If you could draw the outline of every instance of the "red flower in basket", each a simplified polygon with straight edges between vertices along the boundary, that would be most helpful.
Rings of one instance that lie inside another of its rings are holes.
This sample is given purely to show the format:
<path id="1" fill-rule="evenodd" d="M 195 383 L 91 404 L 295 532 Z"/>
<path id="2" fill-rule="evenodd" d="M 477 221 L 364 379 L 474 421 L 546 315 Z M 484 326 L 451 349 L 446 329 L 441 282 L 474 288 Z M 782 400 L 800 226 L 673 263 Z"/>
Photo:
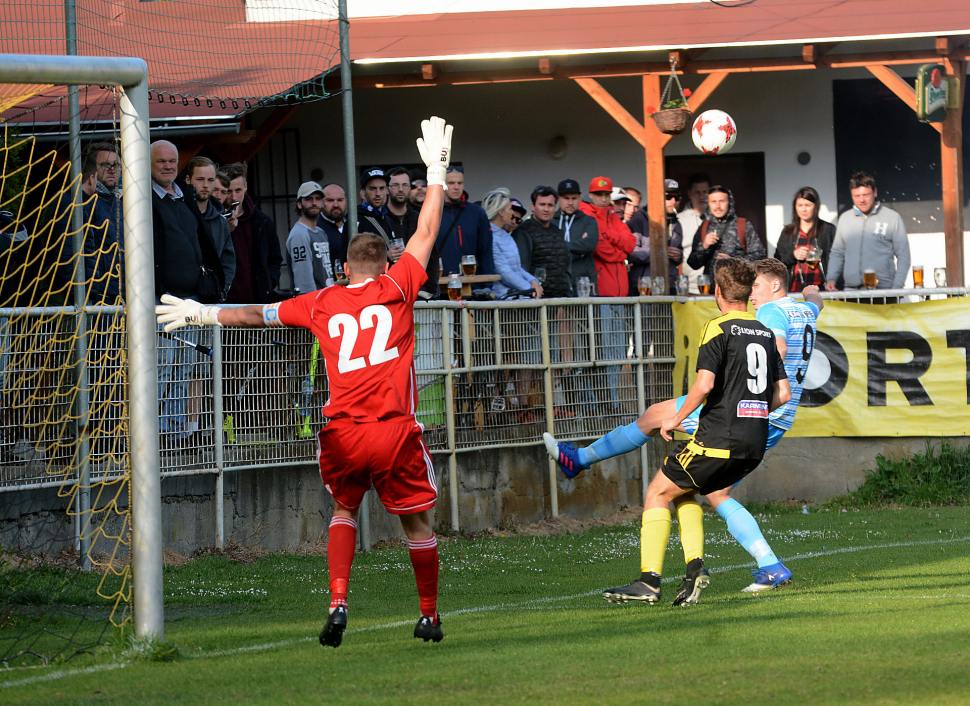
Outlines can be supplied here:
<path id="1" fill-rule="evenodd" d="M 689 88 L 685 88 L 684 90 L 683 88 L 683 94 L 684 96 L 689 98 L 692 94 L 692 92 Z"/>
<path id="2" fill-rule="evenodd" d="M 656 113 L 656 111 L 655 107 L 651 105 L 647 107 L 647 113 L 652 116 L 655 111 Z"/>

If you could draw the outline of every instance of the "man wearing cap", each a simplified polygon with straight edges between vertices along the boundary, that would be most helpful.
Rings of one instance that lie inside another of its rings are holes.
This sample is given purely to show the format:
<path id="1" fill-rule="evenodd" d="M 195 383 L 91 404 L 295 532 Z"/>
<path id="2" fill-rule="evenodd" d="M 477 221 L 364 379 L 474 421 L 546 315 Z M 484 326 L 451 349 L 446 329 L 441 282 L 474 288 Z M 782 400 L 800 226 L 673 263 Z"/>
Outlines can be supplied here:
<path id="1" fill-rule="evenodd" d="M 522 202 L 514 198 L 510 198 L 510 206 L 512 210 L 511 223 L 510 227 L 511 231 L 518 227 L 523 221 L 527 213 L 527 210 L 522 203 Z"/>
<path id="2" fill-rule="evenodd" d="M 403 246 L 393 248 L 391 242 L 395 237 L 392 224 L 387 218 L 387 207 L 389 178 L 384 170 L 380 168 L 371 168 L 364 171 L 361 177 L 360 205 L 358 207 L 358 232 L 370 232 L 381 236 L 385 241 L 389 261 L 396 261 L 403 252 Z"/>
<path id="3" fill-rule="evenodd" d="M 665 179 L 665 198 L 664 202 L 666 216 L 667 256 L 669 265 L 668 278 L 668 294 L 676 293 L 675 286 L 678 276 L 678 266 L 683 260 L 683 244 L 682 227 L 677 218 L 677 207 L 681 195 L 679 183 L 672 179 Z M 649 221 L 647 207 L 644 203 L 627 223 L 637 241 L 637 246 L 628 258 L 631 265 L 629 276 L 631 294 L 635 290 L 640 276 L 650 276 L 650 244 Z"/>
<path id="4" fill-rule="evenodd" d="M 610 179 L 603 176 L 593 178 L 588 189 L 592 203 L 582 202 L 578 208 L 596 219 L 599 237 L 594 253 L 597 281 L 597 294 L 602 297 L 626 297 L 629 293 L 629 284 L 625 261 L 636 245 L 636 240 L 613 206 L 614 187 Z M 619 360 L 625 358 L 628 332 L 624 317 L 624 306 L 604 304 L 599 307 L 599 330 L 604 358 Z M 621 413 L 618 395 L 619 381 L 619 365 L 606 368 L 607 378 L 605 388 L 609 390 L 612 406 L 603 411 L 608 414 Z"/>
<path id="5" fill-rule="evenodd" d="M 459 273 L 461 257 L 465 255 L 475 255 L 477 266 L 476 274 L 494 274 L 495 270 L 493 259 L 491 225 L 484 210 L 478 205 L 468 202 L 464 195 L 463 166 L 449 166 L 446 176 L 446 201 L 444 205 L 438 236 L 436 241 L 443 267 L 443 274 Z M 473 289 L 488 289 L 489 285 L 473 285 Z"/>
<path id="6" fill-rule="evenodd" d="M 291 230 L 286 242 L 286 248 L 292 284 L 301 293 L 318 290 L 332 285 L 334 281 L 328 235 L 317 224 L 324 198 L 323 188 L 315 182 L 306 182 L 300 186 L 297 195 L 296 208 L 299 218 Z"/>
<path id="7" fill-rule="evenodd" d="M 599 241 L 598 228 L 595 218 L 579 210 L 582 192 L 579 183 L 572 179 L 565 179 L 558 184 L 558 208 L 552 221 L 563 233 L 571 254 L 571 266 L 572 280 L 574 284 L 582 277 L 587 277 L 592 285 L 596 285 L 596 270 L 593 254 Z"/>
<path id="8" fill-rule="evenodd" d="M 611 199 L 614 211 L 621 221 L 625 221 L 625 214 L 627 206 L 631 201 L 631 199 L 624 189 L 619 187 L 613 187 L 611 191 Z"/>
<path id="9" fill-rule="evenodd" d="M 424 170 L 420 169 L 414 169 L 409 172 L 410 184 L 410 191 L 408 195 L 408 202 L 416 209 L 421 209 L 427 192 L 427 182 Z"/>

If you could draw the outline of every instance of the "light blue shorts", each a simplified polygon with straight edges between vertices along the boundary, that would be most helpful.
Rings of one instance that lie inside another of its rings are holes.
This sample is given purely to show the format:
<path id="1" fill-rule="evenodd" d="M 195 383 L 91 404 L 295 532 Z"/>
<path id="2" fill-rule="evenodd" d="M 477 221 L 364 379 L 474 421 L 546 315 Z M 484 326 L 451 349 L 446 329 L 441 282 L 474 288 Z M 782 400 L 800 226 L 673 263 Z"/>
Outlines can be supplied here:
<path id="1" fill-rule="evenodd" d="M 786 430 L 769 422 L 769 432 L 766 445 L 766 452 L 778 444 L 786 432 Z M 686 432 L 693 435 L 697 429 L 700 412 L 704 405 L 701 405 L 682 421 L 682 425 Z M 676 411 L 680 411 L 686 399 L 686 395 L 677 398 L 676 403 Z"/>

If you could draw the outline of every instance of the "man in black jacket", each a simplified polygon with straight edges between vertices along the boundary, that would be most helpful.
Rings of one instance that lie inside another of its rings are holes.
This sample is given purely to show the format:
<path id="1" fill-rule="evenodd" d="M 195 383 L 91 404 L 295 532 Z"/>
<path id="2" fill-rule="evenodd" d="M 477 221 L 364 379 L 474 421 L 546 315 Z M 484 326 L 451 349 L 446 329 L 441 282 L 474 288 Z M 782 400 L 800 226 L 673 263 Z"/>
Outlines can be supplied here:
<path id="1" fill-rule="evenodd" d="M 402 167 L 396 167 L 386 171 L 389 181 L 386 219 L 391 225 L 395 237 L 403 239 L 406 245 L 417 230 L 419 211 L 410 205 L 411 182 L 409 172 Z M 426 269 L 428 278 L 418 294 L 425 299 L 432 299 L 438 296 L 439 258 L 437 247 L 433 246 Z"/>
<path id="2" fill-rule="evenodd" d="M 166 294 L 210 304 L 219 303 L 225 280 L 224 273 L 215 248 L 208 235 L 199 209 L 192 204 L 196 196 L 189 186 L 184 191 L 175 183 L 178 167 L 178 151 L 171 142 L 157 141 L 151 145 L 151 165 L 156 297 Z M 163 336 L 158 341 L 159 390 L 160 414 L 159 423 L 163 449 L 173 449 L 183 444 L 187 436 L 186 415 L 189 375 L 197 355 L 185 344 Z M 193 344 L 197 342 L 198 330 L 181 337 Z"/>
<path id="3" fill-rule="evenodd" d="M 334 183 L 324 185 L 323 190 L 324 197 L 322 210 L 317 220 L 317 224 L 328 236 L 331 260 L 336 270 L 336 261 L 346 262 L 346 253 L 349 242 L 349 230 L 346 225 L 347 221 L 347 202 L 345 189 L 341 185 Z"/>
<path id="4" fill-rule="evenodd" d="M 361 177 L 360 205 L 358 207 L 358 233 L 364 232 L 375 233 L 383 238 L 388 251 L 388 260 L 394 262 L 400 257 L 404 250 L 403 246 L 393 247 L 391 242 L 395 237 L 393 225 L 389 219 L 387 206 L 389 177 L 383 169 L 377 168 L 372 168 L 364 171 Z"/>
<path id="5" fill-rule="evenodd" d="M 247 165 L 240 163 L 225 165 L 223 171 L 230 179 L 230 204 L 239 203 L 242 207 L 236 228 L 232 232 L 232 240 L 236 258 L 236 272 L 225 301 L 229 303 L 248 304 L 260 304 L 271 303 L 279 299 L 273 292 L 278 288 L 283 259 L 275 224 L 265 213 L 261 211 L 248 194 Z"/>

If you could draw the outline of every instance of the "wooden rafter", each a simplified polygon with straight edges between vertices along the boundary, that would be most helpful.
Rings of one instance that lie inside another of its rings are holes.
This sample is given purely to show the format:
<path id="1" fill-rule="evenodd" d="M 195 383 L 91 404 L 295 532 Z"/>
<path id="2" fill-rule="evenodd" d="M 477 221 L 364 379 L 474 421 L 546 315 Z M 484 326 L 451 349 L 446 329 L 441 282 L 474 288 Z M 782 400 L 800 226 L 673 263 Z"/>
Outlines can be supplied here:
<path id="1" fill-rule="evenodd" d="M 259 126 L 254 137 L 240 149 L 240 161 L 247 162 L 252 159 L 283 125 L 298 107 L 297 105 L 278 106 L 269 117 Z"/>
<path id="2" fill-rule="evenodd" d="M 607 91 L 595 79 L 583 78 L 575 79 L 577 84 L 581 87 L 642 146 L 646 148 L 647 143 L 643 125 L 638 121 Z"/>
<path id="3" fill-rule="evenodd" d="M 872 74 L 915 112 L 916 110 L 916 93 L 912 86 L 907 82 L 892 69 L 885 66 L 871 65 L 866 67 Z M 928 124 L 939 132 L 942 132 L 942 125 L 938 123 L 930 123 Z"/>

